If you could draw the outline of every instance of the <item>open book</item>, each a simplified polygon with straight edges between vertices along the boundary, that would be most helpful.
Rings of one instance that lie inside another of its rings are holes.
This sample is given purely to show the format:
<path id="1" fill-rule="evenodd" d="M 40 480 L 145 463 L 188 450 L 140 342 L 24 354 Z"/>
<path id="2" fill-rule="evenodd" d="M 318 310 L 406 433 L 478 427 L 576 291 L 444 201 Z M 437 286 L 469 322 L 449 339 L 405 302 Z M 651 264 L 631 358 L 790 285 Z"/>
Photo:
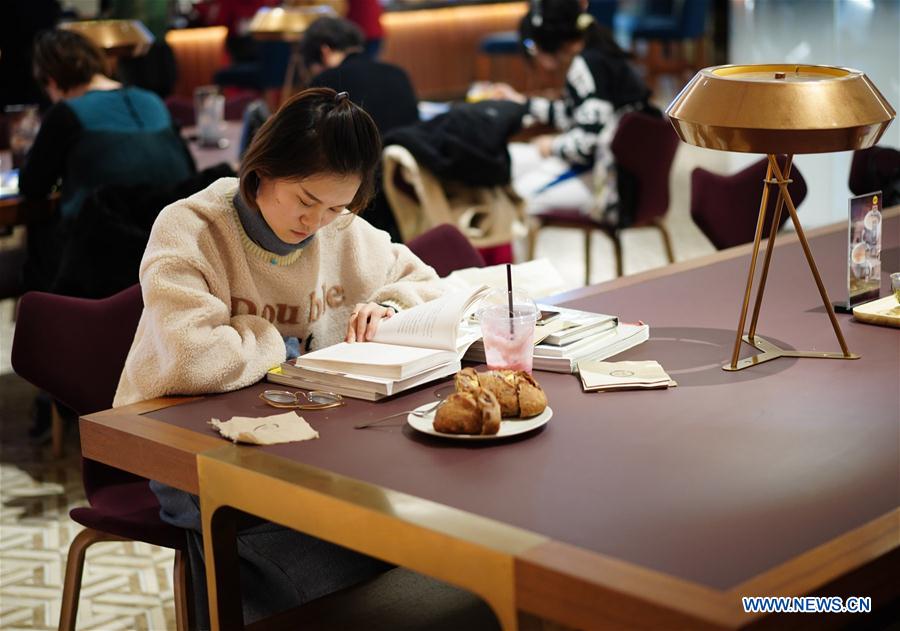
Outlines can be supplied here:
<path id="1" fill-rule="evenodd" d="M 341 343 L 300 356 L 294 362 L 297 367 L 312 370 L 402 380 L 439 366 L 458 361 L 473 342 L 481 336 L 478 326 L 461 326 L 464 316 L 489 289 L 486 285 L 471 289 L 449 293 L 440 298 L 400 312 L 388 319 L 381 321 L 374 339 L 369 342 Z"/>

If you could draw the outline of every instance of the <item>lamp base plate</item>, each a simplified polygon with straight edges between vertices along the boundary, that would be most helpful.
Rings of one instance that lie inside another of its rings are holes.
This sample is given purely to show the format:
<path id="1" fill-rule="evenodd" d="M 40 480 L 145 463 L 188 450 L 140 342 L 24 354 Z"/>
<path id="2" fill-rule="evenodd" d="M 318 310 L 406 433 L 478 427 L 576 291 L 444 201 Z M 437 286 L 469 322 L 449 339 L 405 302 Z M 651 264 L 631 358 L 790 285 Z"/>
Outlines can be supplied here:
<path id="1" fill-rule="evenodd" d="M 860 355 L 855 353 L 825 352 L 789 350 L 782 349 L 774 344 L 757 335 L 752 339 L 745 334 L 742 339 L 746 343 L 763 352 L 762 353 L 739 360 L 736 365 L 728 364 L 721 366 L 724 371 L 737 371 L 764 363 L 782 357 L 813 358 L 840 359 L 859 359 Z"/>

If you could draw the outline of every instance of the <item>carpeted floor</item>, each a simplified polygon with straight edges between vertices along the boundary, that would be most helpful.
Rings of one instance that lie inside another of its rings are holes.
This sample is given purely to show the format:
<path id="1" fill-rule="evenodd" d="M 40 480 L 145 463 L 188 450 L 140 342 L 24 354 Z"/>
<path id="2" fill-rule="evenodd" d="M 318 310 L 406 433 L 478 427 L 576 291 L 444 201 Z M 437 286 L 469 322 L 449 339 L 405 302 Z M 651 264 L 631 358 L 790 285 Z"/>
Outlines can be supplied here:
<path id="1" fill-rule="evenodd" d="M 0 628 L 9 631 L 17 629 L 57 629 L 68 544 L 81 528 L 67 516 L 70 508 L 84 504 L 77 429 L 73 424 L 66 435 L 66 456 L 56 461 L 49 455 L 49 445 L 35 444 L 28 435 L 35 389 L 13 373 L 0 374 L 0 534 Z M 84 572 L 77 628 L 102 630 L 125 629 L 174 629 L 173 595 L 171 582 L 172 552 L 143 544 L 102 543 L 89 548 Z M 9 336 L 1 340 L 7 357 Z"/>

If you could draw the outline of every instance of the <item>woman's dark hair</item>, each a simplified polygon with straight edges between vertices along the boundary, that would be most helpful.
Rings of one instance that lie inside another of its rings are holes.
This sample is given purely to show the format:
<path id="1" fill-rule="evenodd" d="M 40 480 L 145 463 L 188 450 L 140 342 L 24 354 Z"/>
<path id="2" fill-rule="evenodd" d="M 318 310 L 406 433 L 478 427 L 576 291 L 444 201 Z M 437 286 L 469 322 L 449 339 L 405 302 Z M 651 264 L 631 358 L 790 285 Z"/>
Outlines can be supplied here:
<path id="1" fill-rule="evenodd" d="M 614 56 L 628 57 L 627 53 L 618 46 L 610 29 L 598 23 L 588 14 L 583 14 L 579 0 L 532 0 L 529 11 L 522 19 L 519 26 L 520 42 L 525 53 L 529 56 L 533 56 L 537 50 L 551 54 L 558 52 L 565 44 L 576 41 L 584 41 L 585 48 L 598 50 Z"/>
<path id="2" fill-rule="evenodd" d="M 294 95 L 256 133 L 242 161 L 239 174 L 241 195 L 248 205 L 258 210 L 256 195 L 260 177 L 283 179 L 300 179 L 322 173 L 341 175 L 359 175 L 362 181 L 359 189 L 348 209 L 357 214 L 366 207 L 374 194 L 375 170 L 381 156 L 381 139 L 377 128 L 369 114 L 352 102 L 344 92 L 339 94 L 328 88 L 311 88 Z"/>
<path id="3" fill-rule="evenodd" d="M 33 61 L 33 71 L 35 78 L 41 86 L 46 86 L 50 78 L 54 80 L 60 90 L 65 91 L 89 83 L 95 74 L 106 74 L 108 70 L 106 60 L 101 50 L 91 41 L 79 33 L 62 29 L 56 29 L 41 33 L 35 38 Z"/>
<path id="4" fill-rule="evenodd" d="M 364 43 L 364 34 L 358 26 L 346 19 L 337 17 L 322 17 L 313 22 L 304 33 L 301 45 L 301 50 L 305 62 L 308 66 L 314 63 L 322 64 L 321 46 L 326 45 L 334 51 L 349 52 L 356 50 L 362 50 Z"/>

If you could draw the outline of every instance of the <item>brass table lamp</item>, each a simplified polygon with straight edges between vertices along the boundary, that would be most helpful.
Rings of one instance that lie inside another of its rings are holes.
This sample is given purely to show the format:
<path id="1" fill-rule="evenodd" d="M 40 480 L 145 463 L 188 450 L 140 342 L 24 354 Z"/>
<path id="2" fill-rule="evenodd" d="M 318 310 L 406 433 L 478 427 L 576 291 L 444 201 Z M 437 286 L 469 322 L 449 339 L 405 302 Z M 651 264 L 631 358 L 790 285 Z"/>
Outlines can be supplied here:
<path id="1" fill-rule="evenodd" d="M 61 23 L 58 27 L 79 33 L 90 40 L 112 57 L 136 57 L 146 54 L 155 38 L 139 20 L 91 20 Z"/>
<path id="2" fill-rule="evenodd" d="M 800 223 L 788 187 L 794 154 L 857 150 L 875 145 L 895 116 L 895 111 L 869 79 L 861 71 L 829 66 L 772 64 L 767 65 L 734 65 L 706 68 L 697 73 L 668 107 L 666 112 L 679 137 L 688 144 L 719 150 L 768 154 L 768 162 L 745 293 L 731 362 L 722 368 L 731 371 L 739 370 L 781 357 L 857 359 L 848 349 Z M 824 352 L 785 350 L 755 334 L 776 235 L 783 207 L 787 207 L 842 352 Z M 769 194 L 769 185 L 778 185 L 778 194 L 748 334 L 743 335 L 756 268 Z M 739 360 L 742 340 L 763 353 Z M 779 154 L 787 154 L 782 165 L 777 158 Z"/>

